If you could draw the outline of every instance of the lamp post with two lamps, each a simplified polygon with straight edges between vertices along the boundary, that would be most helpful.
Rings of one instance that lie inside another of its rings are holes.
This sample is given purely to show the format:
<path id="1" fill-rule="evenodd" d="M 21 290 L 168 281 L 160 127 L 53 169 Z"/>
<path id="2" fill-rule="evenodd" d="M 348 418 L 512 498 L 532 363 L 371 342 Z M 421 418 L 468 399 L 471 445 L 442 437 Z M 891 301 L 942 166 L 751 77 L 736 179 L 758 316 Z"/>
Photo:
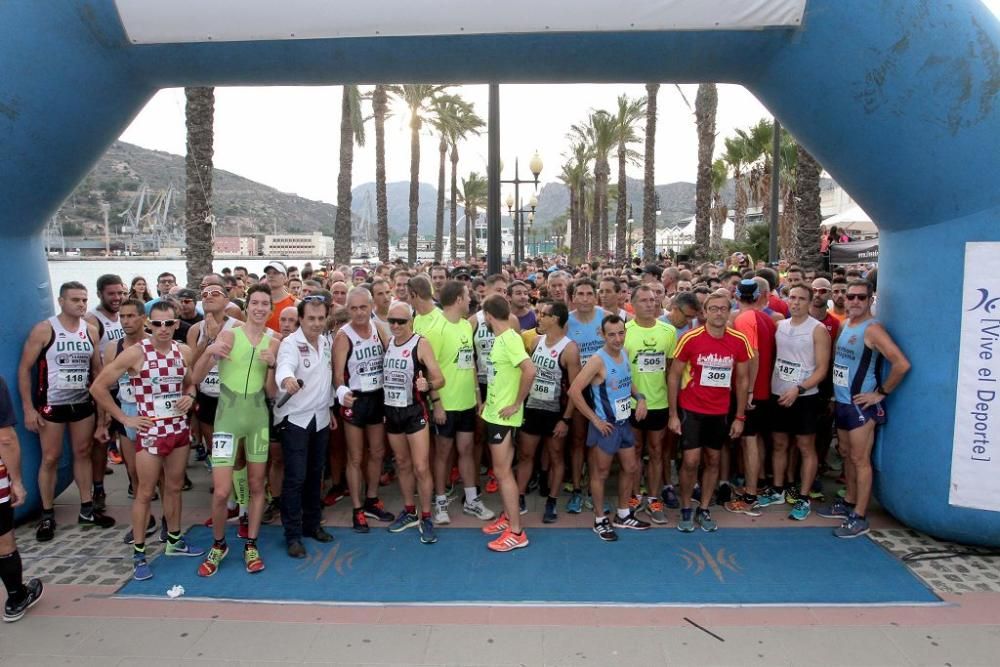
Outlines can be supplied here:
<path id="1" fill-rule="evenodd" d="M 514 262 L 517 263 L 524 260 L 525 251 L 525 228 L 524 219 L 527 214 L 529 230 L 533 222 L 538 201 L 537 196 L 533 193 L 528 204 L 528 208 L 522 207 L 519 199 L 516 203 L 518 208 L 514 209 L 515 199 L 514 195 L 508 194 L 505 202 L 512 220 L 514 235 Z"/>
<path id="2" fill-rule="evenodd" d="M 501 179 L 499 183 L 514 184 L 514 195 L 507 194 L 506 203 L 512 218 L 514 241 L 514 262 L 518 264 L 523 258 L 523 224 L 522 213 L 527 212 L 533 214 L 537 205 L 537 194 L 533 193 L 529 203 L 530 209 L 525 210 L 521 208 L 521 201 L 519 195 L 519 184 L 533 184 L 537 192 L 539 177 L 543 167 L 542 159 L 536 150 L 529 163 L 529 167 L 534 179 L 519 179 L 519 163 L 516 157 L 515 162 L 515 171 L 514 178 L 505 180 Z M 513 210 L 516 203 L 517 211 Z M 517 213 L 516 218 L 513 213 Z"/>

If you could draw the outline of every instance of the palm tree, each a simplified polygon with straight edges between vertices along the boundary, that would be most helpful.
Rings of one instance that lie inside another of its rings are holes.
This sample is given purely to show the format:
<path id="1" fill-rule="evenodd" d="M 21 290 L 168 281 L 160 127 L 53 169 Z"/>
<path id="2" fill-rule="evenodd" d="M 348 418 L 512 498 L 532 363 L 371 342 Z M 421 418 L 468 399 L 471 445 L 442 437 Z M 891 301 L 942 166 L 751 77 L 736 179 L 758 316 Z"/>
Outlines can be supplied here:
<path id="1" fill-rule="evenodd" d="M 767 219 L 770 209 L 770 200 L 769 196 L 771 165 L 770 155 L 773 143 L 773 122 L 762 118 L 759 122 L 747 130 L 737 130 L 737 136 L 743 142 L 744 154 L 744 164 L 749 166 L 748 185 L 747 189 L 749 201 L 752 205 L 761 207 L 763 218 Z"/>
<path id="2" fill-rule="evenodd" d="M 344 85 L 342 92 L 342 100 L 340 134 L 340 168 L 337 187 L 337 209 L 334 228 L 334 259 L 337 264 L 349 264 L 351 259 L 352 195 L 351 188 L 352 184 L 353 150 L 355 141 L 360 147 L 365 145 L 364 119 L 361 110 L 361 95 L 357 85 Z"/>
<path id="3" fill-rule="evenodd" d="M 567 162 L 563 166 L 559 177 L 567 186 L 570 192 L 569 222 L 570 254 L 570 263 L 578 263 L 584 261 L 588 248 L 586 231 L 584 202 L 586 189 L 591 182 L 589 168 L 592 155 L 587 144 L 581 140 L 572 146 Z"/>
<path id="4" fill-rule="evenodd" d="M 695 102 L 695 111 L 698 141 L 698 162 L 696 184 L 696 216 L 694 252 L 697 257 L 705 257 L 709 246 L 711 197 L 712 191 L 712 168 L 716 130 L 716 117 L 718 102 L 717 85 L 713 83 L 699 84 Z"/>
<path id="5" fill-rule="evenodd" d="M 789 260 L 795 260 L 799 255 L 799 251 L 796 232 L 796 217 L 795 188 L 797 169 L 797 142 L 782 128 L 780 163 L 778 172 L 779 180 L 779 194 L 782 204 L 779 219 L 779 247 L 781 256 Z"/>
<path id="6" fill-rule="evenodd" d="M 204 275 L 212 271 L 213 257 L 212 237 L 213 233 L 211 208 L 214 146 L 214 87 L 189 87 L 185 89 L 186 103 L 185 111 L 186 131 L 186 184 L 185 219 L 187 285 L 192 288 L 198 286 Z"/>
<path id="7" fill-rule="evenodd" d="M 631 99 L 626 95 L 619 95 L 617 102 L 617 113 L 614 119 L 615 136 L 618 152 L 618 190 L 616 218 L 615 262 L 620 265 L 626 260 L 627 251 L 626 236 L 627 204 L 627 188 L 626 163 L 630 161 L 637 164 L 640 156 L 628 145 L 637 142 L 639 138 L 636 132 L 636 125 L 645 117 L 647 100 L 642 98 Z"/>
<path id="8" fill-rule="evenodd" d="M 389 246 L 388 213 L 386 189 L 385 146 L 385 121 L 390 113 L 388 102 L 388 90 L 386 85 L 375 85 L 371 98 L 375 127 L 376 173 L 376 189 L 377 239 L 379 260 L 386 264 L 389 260 Z"/>
<path id="9" fill-rule="evenodd" d="M 657 111 L 657 97 L 660 84 L 656 83 L 647 83 L 646 88 L 647 94 L 644 163 L 643 218 L 643 257 L 649 260 L 655 258 L 656 251 L 655 182 L 655 142 Z"/>
<path id="10" fill-rule="evenodd" d="M 387 90 L 409 108 L 411 138 L 409 206 L 408 243 L 408 263 L 412 266 L 416 265 L 417 253 L 419 192 L 420 132 L 432 99 L 448 87 L 444 85 L 423 84 L 390 85 Z"/>
<path id="11" fill-rule="evenodd" d="M 747 142 L 738 134 L 734 137 L 726 138 L 724 142 L 725 148 L 722 158 L 729 172 L 731 172 L 735 190 L 734 223 L 734 238 L 737 242 L 746 240 L 747 211 L 748 207 L 748 188 L 745 168 L 750 161 L 747 157 Z"/>
<path id="12" fill-rule="evenodd" d="M 796 217 L 795 234 L 799 251 L 796 258 L 806 268 L 820 269 L 823 262 L 819 252 L 820 225 L 822 220 L 821 207 L 820 180 L 822 167 L 802 145 L 798 143 L 797 150 L 795 187 L 795 207 Z"/>
<path id="13" fill-rule="evenodd" d="M 488 204 L 488 180 L 475 172 L 471 172 L 468 178 L 462 178 L 462 189 L 458 196 L 465 208 L 466 222 L 466 261 L 477 255 L 478 248 L 475 248 L 475 223 L 480 209 L 484 209 Z"/>
<path id="14" fill-rule="evenodd" d="M 608 247 L 608 226 L 607 195 L 610 172 L 609 155 L 612 148 L 617 145 L 615 118 L 605 110 L 598 110 L 591 113 L 586 124 L 571 126 L 570 140 L 581 140 L 585 142 L 594 160 L 594 177 L 595 181 L 593 203 L 593 217 L 591 221 L 590 252 L 594 254 L 606 254 Z"/>
<path id="15" fill-rule="evenodd" d="M 727 180 L 728 170 L 726 162 L 721 158 L 714 161 L 712 165 L 712 179 L 711 183 L 712 189 L 713 204 L 710 212 L 711 216 L 711 231 L 710 248 L 715 253 L 721 252 L 723 227 L 726 221 L 728 213 L 728 208 L 721 196 L 721 192 Z"/>
<path id="16" fill-rule="evenodd" d="M 474 111 L 473 105 L 456 95 L 438 95 L 432 99 L 430 122 L 440 134 L 439 150 L 440 154 L 440 161 L 438 185 L 438 202 L 436 220 L 435 261 L 440 262 L 443 254 L 444 218 L 444 191 L 445 161 L 448 148 L 451 147 L 451 191 L 450 206 L 451 210 L 450 229 L 451 246 L 450 253 L 451 260 L 457 257 L 457 183 L 458 143 L 471 133 L 478 134 L 485 123 Z"/>

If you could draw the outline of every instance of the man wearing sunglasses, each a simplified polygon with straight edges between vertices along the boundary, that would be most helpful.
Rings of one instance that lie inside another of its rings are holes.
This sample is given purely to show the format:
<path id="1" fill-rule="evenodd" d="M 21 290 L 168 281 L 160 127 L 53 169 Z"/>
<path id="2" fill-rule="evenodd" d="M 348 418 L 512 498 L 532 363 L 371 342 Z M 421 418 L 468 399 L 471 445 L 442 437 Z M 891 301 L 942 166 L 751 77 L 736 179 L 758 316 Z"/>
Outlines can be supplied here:
<path id="1" fill-rule="evenodd" d="M 874 442 L 876 425 L 885 423 L 884 399 L 899 385 L 910 368 L 910 363 L 881 324 L 871 314 L 872 285 L 865 280 L 854 280 L 848 283 L 845 299 L 848 318 L 844 323 L 836 342 L 833 369 L 836 426 L 838 430 L 838 442 L 843 456 L 847 491 L 843 501 L 838 500 L 817 513 L 824 518 L 842 519 L 842 525 L 834 530 L 834 535 L 843 538 L 853 538 L 870 532 L 865 510 L 870 500 L 872 483 L 871 453 Z M 882 380 L 882 366 L 887 359 L 891 366 L 889 376 Z"/>
<path id="2" fill-rule="evenodd" d="M 195 392 L 189 370 L 194 356 L 188 346 L 172 339 L 178 323 L 177 311 L 169 302 L 160 302 L 153 306 L 147 323 L 152 333 L 150 338 L 125 349 L 100 373 L 91 386 L 90 392 L 100 406 L 126 427 L 138 431 L 136 462 L 138 484 L 132 509 L 133 559 L 133 577 L 137 580 L 149 579 L 154 575 L 146 560 L 144 536 L 149 516 L 150 503 L 161 473 L 163 477 L 163 505 L 168 531 L 165 555 L 197 557 L 205 553 L 187 544 L 181 535 L 182 498 L 181 493 L 191 438 L 186 415 L 194 403 Z M 128 415 L 114 402 L 109 388 L 125 373 L 129 374 L 137 408 L 137 415 Z"/>

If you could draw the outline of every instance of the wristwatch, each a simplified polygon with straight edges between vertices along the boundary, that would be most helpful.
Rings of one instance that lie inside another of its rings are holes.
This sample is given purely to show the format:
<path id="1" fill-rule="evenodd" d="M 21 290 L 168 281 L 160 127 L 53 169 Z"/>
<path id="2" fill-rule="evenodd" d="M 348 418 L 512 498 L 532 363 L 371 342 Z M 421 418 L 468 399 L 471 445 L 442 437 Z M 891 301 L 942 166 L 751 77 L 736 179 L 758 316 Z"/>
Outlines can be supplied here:
<path id="1" fill-rule="evenodd" d="M 559 419 L 565 424 L 570 425 L 571 421 L 571 417 L 563 416 Z"/>

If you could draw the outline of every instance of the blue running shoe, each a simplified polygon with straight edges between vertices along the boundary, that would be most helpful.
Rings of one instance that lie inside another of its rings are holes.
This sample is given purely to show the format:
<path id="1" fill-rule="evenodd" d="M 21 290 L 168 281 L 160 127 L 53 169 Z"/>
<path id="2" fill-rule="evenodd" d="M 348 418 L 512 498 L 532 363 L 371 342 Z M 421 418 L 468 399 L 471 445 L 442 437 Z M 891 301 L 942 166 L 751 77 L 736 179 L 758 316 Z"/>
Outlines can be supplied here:
<path id="1" fill-rule="evenodd" d="M 712 517 L 710 511 L 705 509 L 699 509 L 696 514 L 696 522 L 700 525 L 702 530 L 706 532 L 715 532 L 719 527 Z"/>
<path id="2" fill-rule="evenodd" d="M 758 495 L 758 507 L 767 507 L 773 505 L 785 503 L 785 492 L 783 491 L 779 492 L 772 488 L 768 488 Z"/>
<path id="3" fill-rule="evenodd" d="M 153 573 L 144 556 L 133 556 L 133 579 L 137 581 L 147 580 L 153 577 Z"/>
<path id="4" fill-rule="evenodd" d="M 816 512 L 819 517 L 830 519 L 839 519 L 843 520 L 849 517 L 850 511 L 845 502 L 841 499 L 837 499 L 820 509 Z"/>
<path id="5" fill-rule="evenodd" d="M 572 494 L 570 499 L 567 504 L 567 513 L 581 513 L 583 508 L 583 498 L 581 492 L 574 491 Z"/>
<path id="6" fill-rule="evenodd" d="M 420 541 L 424 544 L 434 544 L 438 539 L 435 533 L 434 525 L 430 518 L 419 519 L 418 527 L 420 534 Z"/>
<path id="7" fill-rule="evenodd" d="M 557 504 L 555 498 L 548 498 L 547 497 L 543 514 L 543 523 L 555 523 L 557 520 Z"/>
<path id="8" fill-rule="evenodd" d="M 679 498 L 673 485 L 669 485 L 664 488 L 662 495 L 663 501 L 667 508 L 672 509 L 679 509 Z"/>
<path id="9" fill-rule="evenodd" d="M 693 509 L 687 508 L 689 509 L 682 509 L 681 512 L 680 519 L 677 525 L 677 529 L 682 532 L 692 532 L 695 530 L 694 513 Z"/>
<path id="10" fill-rule="evenodd" d="M 864 518 L 852 512 L 844 523 L 833 531 L 834 536 L 841 538 L 855 538 L 869 533 L 870 529 L 868 521 Z"/>
<path id="11" fill-rule="evenodd" d="M 420 525 L 420 519 L 416 513 L 408 513 L 405 509 L 399 513 L 399 514 L 388 528 L 388 531 L 394 533 L 399 533 L 405 531 L 406 529 Z"/>
<path id="12" fill-rule="evenodd" d="M 790 519 L 801 521 L 807 519 L 811 510 L 809 500 L 800 498 L 796 501 L 789 514 Z"/>

